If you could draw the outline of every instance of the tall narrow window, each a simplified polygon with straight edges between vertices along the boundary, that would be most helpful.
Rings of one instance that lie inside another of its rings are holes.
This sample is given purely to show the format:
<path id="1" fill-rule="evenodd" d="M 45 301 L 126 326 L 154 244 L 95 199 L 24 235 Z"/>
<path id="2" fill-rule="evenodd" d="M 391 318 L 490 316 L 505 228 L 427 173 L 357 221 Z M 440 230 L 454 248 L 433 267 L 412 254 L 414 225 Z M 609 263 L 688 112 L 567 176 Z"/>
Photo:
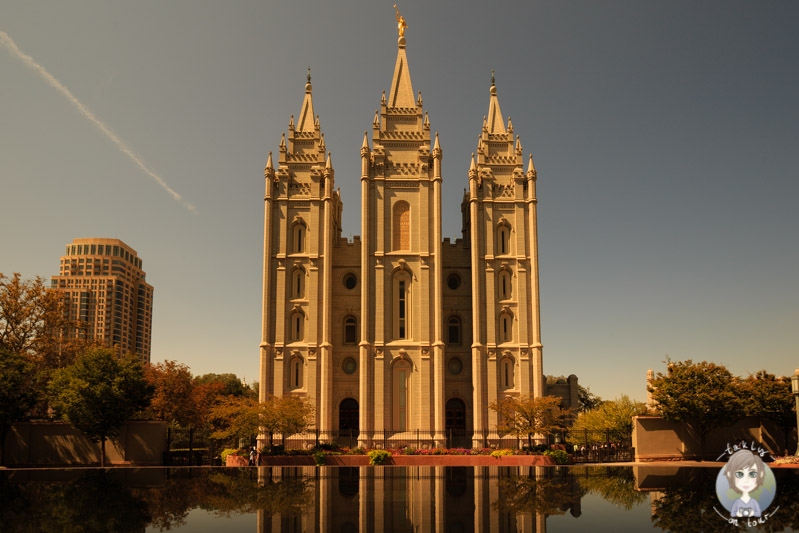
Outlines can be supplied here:
<path id="1" fill-rule="evenodd" d="M 506 255 L 510 253 L 510 229 L 505 223 L 499 226 L 497 233 L 497 255 Z"/>
<path id="2" fill-rule="evenodd" d="M 408 339 L 412 337 L 411 324 L 411 276 L 407 271 L 398 271 L 393 278 L 392 305 L 393 339 Z"/>
<path id="3" fill-rule="evenodd" d="M 512 319 L 511 315 L 507 313 L 500 314 L 499 325 L 499 338 L 500 342 L 512 342 Z"/>
<path id="4" fill-rule="evenodd" d="M 499 297 L 503 300 L 511 298 L 511 275 L 509 271 L 504 270 L 499 273 Z"/>
<path id="5" fill-rule="evenodd" d="M 303 362 L 298 356 L 292 359 L 290 367 L 290 389 L 298 389 L 302 388 L 303 382 L 302 374 Z"/>
<path id="6" fill-rule="evenodd" d="M 514 373 L 514 363 L 512 359 L 506 357 L 502 360 L 501 367 L 501 385 L 503 389 L 510 389 L 514 388 L 515 384 Z"/>
<path id="7" fill-rule="evenodd" d="M 394 403 L 393 414 L 393 422 L 394 430 L 399 431 L 405 431 L 409 429 L 410 423 L 410 384 L 412 367 L 408 361 L 399 361 L 394 365 L 393 374 L 393 399 Z"/>
<path id="8" fill-rule="evenodd" d="M 292 238 L 292 252 L 297 253 L 301 253 L 305 251 L 305 240 L 306 235 L 305 228 L 304 224 L 300 223 L 296 223 L 294 226 Z"/>
<path id="9" fill-rule="evenodd" d="M 294 270 L 292 277 L 292 282 L 291 293 L 293 298 L 300 298 L 304 297 L 304 282 L 305 274 L 303 270 L 299 268 Z"/>
<path id="10" fill-rule="evenodd" d="M 407 202 L 401 201 L 395 204 L 393 210 L 393 225 L 392 246 L 393 250 L 410 250 L 410 207 Z"/>
<path id="11" fill-rule="evenodd" d="M 448 344 L 455 345 L 459 345 L 461 342 L 461 320 L 457 317 L 454 316 L 449 318 L 447 327 L 448 335 Z"/>
<path id="12" fill-rule="evenodd" d="M 345 319 L 344 324 L 344 344 L 355 344 L 357 341 L 357 322 L 354 317 L 350 316 Z"/>
<path id="13" fill-rule="evenodd" d="M 400 280 L 398 286 L 398 299 L 399 309 L 398 314 L 399 330 L 398 337 L 402 339 L 406 338 L 407 299 L 406 294 L 406 280 Z"/>
<path id="14" fill-rule="evenodd" d="M 293 341 L 299 341 L 303 339 L 303 322 L 304 318 L 302 313 L 294 311 L 290 318 L 290 339 Z"/>

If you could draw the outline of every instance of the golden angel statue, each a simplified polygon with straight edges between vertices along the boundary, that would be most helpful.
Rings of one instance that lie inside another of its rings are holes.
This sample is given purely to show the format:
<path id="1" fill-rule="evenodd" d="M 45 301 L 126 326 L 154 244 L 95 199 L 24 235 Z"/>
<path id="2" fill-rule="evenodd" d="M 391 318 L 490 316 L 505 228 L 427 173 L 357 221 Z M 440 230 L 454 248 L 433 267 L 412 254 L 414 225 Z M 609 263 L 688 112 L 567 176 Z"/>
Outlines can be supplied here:
<path id="1" fill-rule="evenodd" d="M 407 28 L 407 24 L 403 16 L 401 16 L 397 8 L 397 4 L 393 4 L 396 11 L 396 16 L 398 23 L 398 29 L 399 37 L 404 37 L 404 33 L 406 28 Z"/>

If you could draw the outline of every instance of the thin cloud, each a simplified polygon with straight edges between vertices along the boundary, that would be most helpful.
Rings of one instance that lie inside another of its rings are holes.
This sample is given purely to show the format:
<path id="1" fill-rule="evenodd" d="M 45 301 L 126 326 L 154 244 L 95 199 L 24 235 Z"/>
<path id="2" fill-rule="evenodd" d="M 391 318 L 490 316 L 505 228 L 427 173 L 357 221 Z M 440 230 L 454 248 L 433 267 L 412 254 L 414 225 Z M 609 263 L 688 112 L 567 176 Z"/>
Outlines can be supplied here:
<path id="1" fill-rule="evenodd" d="M 185 199 L 173 189 L 157 174 L 146 166 L 139 156 L 107 126 L 100 120 L 61 83 L 47 71 L 30 56 L 23 53 L 7 33 L 0 31 L 0 44 L 11 52 L 11 54 L 37 73 L 50 85 L 63 95 L 82 115 L 96 126 L 120 151 L 126 155 L 146 174 L 154 180 L 177 201 L 193 213 L 197 213 L 196 207 Z"/>

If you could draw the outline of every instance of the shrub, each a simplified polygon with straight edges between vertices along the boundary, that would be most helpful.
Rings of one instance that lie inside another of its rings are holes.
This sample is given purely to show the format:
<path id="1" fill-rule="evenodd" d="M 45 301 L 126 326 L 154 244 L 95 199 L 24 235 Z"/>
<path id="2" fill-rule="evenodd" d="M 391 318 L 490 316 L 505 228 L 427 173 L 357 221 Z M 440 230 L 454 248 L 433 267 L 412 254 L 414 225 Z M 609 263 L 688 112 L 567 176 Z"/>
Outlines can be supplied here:
<path id="1" fill-rule="evenodd" d="M 568 460 L 568 454 L 563 450 L 545 450 L 542 455 L 554 457 L 553 458 L 556 464 L 561 465 L 567 464 Z"/>
<path id="2" fill-rule="evenodd" d="M 391 452 L 383 450 L 372 450 L 367 453 L 369 460 L 369 464 L 375 466 L 382 465 L 392 456 Z"/>
<path id="3" fill-rule="evenodd" d="M 417 450 L 412 448 L 405 448 L 401 450 L 401 454 L 404 455 L 417 455 Z"/>
<path id="4" fill-rule="evenodd" d="M 508 449 L 503 449 L 499 450 L 491 451 L 490 456 L 493 457 L 498 457 L 502 456 L 513 455 L 513 451 Z"/>
<path id="5" fill-rule="evenodd" d="M 359 447 L 358 448 L 354 448 L 348 451 L 347 454 L 352 455 L 364 455 L 367 453 L 365 448 Z"/>
<path id="6" fill-rule="evenodd" d="M 236 454 L 237 450 L 228 448 L 229 449 L 225 449 L 220 453 L 220 457 L 223 464 L 224 462 L 225 464 L 227 456 L 232 454 Z"/>
<path id="7" fill-rule="evenodd" d="M 325 457 L 326 457 L 326 453 L 322 450 L 318 450 L 313 454 L 316 466 L 324 466 L 326 462 Z"/>

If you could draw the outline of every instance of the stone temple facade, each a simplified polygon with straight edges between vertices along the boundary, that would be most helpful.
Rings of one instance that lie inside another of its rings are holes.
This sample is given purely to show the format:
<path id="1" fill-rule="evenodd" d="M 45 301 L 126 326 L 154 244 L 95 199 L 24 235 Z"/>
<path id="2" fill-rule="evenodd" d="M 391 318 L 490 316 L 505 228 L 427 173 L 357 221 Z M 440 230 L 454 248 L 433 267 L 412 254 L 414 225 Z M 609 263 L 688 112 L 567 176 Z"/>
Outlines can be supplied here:
<path id="1" fill-rule="evenodd" d="M 542 366 L 537 248 L 536 174 L 531 155 L 525 171 L 521 144 L 510 120 L 504 123 L 494 81 L 490 88 L 489 105 L 468 175 L 460 178 L 469 187 L 462 200 L 463 238 L 452 242 L 441 237 L 442 150 L 437 133 L 433 135 L 420 93 L 414 93 L 407 59 L 405 38 L 401 35 L 388 97 L 384 94 L 361 148 L 361 236 L 350 242 L 341 236 L 342 201 L 335 187 L 335 172 L 313 104 L 310 75 L 297 121 L 293 115 L 279 145 L 277 166 L 270 153 L 265 170 L 265 204 L 262 330 L 260 349 L 261 402 L 270 394 L 307 396 L 315 404 L 317 428 L 323 440 L 332 440 L 344 432 L 357 432 L 359 445 L 369 446 L 374 438 L 420 438 L 431 445 L 444 446 L 453 434 L 465 436 L 466 445 L 484 446 L 486 433 L 496 427 L 496 413 L 487 406 L 507 395 L 547 395 Z M 553 392 L 563 397 L 565 406 L 576 405 L 577 378 L 569 379 L 568 387 Z"/>

